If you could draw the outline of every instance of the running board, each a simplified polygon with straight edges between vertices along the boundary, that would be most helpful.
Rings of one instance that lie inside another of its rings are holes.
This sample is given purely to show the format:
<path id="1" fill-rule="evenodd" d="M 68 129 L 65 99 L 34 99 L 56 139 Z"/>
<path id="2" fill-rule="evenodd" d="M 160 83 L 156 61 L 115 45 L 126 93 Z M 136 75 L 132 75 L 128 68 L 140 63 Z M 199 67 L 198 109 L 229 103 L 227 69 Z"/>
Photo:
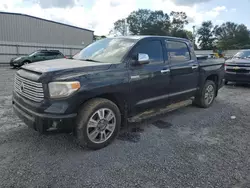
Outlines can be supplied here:
<path id="1" fill-rule="evenodd" d="M 131 123 L 138 123 L 144 120 L 160 115 L 165 114 L 165 113 L 173 111 L 178 109 L 184 107 L 191 105 L 193 101 L 194 100 L 191 99 L 187 100 L 172 104 L 162 108 L 158 108 L 149 110 L 135 116 L 130 118 L 128 118 L 128 122 Z"/>

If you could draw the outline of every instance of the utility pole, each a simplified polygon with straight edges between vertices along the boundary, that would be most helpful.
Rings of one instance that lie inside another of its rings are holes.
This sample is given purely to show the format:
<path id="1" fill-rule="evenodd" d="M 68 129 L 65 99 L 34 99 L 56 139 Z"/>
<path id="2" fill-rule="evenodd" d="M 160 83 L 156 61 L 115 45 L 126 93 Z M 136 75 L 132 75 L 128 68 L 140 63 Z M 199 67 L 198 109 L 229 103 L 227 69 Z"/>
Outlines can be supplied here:
<path id="1" fill-rule="evenodd" d="M 193 44 L 194 49 L 195 48 L 195 44 L 196 36 L 196 27 L 195 26 L 191 27 L 193 28 L 193 42 L 192 40 Z"/>
<path id="2" fill-rule="evenodd" d="M 128 28 L 127 25 L 128 27 L 127 23 L 127 19 L 124 19 L 124 36 L 127 36 L 128 34 Z"/>

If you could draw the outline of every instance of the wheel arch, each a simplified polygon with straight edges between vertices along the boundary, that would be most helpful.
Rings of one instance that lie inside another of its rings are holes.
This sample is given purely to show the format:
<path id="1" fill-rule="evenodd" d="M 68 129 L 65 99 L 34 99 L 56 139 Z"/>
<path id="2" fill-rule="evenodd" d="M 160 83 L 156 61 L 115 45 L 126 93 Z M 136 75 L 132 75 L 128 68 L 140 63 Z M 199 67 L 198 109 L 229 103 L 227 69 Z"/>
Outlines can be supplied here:
<path id="1" fill-rule="evenodd" d="M 126 126 L 127 125 L 127 121 L 126 121 L 128 113 L 128 106 L 126 98 L 124 94 L 120 93 L 105 93 L 103 94 L 97 95 L 93 97 L 89 98 L 81 103 L 79 109 L 81 109 L 84 104 L 88 101 L 97 98 L 103 98 L 111 101 L 117 105 L 120 111 L 122 119 L 122 127 Z"/>
<path id="2" fill-rule="evenodd" d="M 206 78 L 205 82 L 208 80 L 213 81 L 215 83 L 216 87 L 216 97 L 218 93 L 218 88 L 219 82 L 218 84 L 219 80 L 219 76 L 216 74 L 212 74 L 210 75 Z"/>
<path id="3" fill-rule="evenodd" d="M 22 63 L 29 62 L 27 63 L 31 63 L 31 61 L 27 59 L 22 62 Z"/>

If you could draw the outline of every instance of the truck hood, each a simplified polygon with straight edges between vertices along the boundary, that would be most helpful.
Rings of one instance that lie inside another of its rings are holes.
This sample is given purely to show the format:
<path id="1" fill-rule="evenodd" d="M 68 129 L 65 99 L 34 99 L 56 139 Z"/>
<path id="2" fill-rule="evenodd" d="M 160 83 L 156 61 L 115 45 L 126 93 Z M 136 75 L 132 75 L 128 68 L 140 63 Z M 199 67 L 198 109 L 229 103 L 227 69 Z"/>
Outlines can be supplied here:
<path id="1" fill-rule="evenodd" d="M 250 59 L 229 59 L 231 60 L 227 60 L 226 63 L 228 65 L 239 65 L 237 66 L 241 65 L 246 66 L 250 66 Z"/>
<path id="2" fill-rule="evenodd" d="M 56 59 L 54 60 L 44 61 L 30 64 L 23 66 L 22 65 L 22 69 L 40 73 L 44 73 L 60 71 L 65 70 L 80 69 L 84 68 L 85 71 L 95 71 L 108 69 L 111 65 L 112 64 L 106 63 L 102 63 L 85 61 L 72 59 Z"/>

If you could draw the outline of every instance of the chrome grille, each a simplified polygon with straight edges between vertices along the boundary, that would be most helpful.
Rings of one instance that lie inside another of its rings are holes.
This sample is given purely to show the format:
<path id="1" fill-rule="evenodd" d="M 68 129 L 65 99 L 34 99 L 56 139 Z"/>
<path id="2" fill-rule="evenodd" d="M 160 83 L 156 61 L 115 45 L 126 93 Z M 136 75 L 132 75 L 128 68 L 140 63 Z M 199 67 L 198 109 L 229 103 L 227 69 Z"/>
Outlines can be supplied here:
<path id="1" fill-rule="evenodd" d="M 24 97 L 30 100 L 37 102 L 42 102 L 44 98 L 44 95 L 42 83 L 35 82 L 27 79 L 23 78 L 16 74 L 15 76 L 14 87 L 15 92 Z"/>

